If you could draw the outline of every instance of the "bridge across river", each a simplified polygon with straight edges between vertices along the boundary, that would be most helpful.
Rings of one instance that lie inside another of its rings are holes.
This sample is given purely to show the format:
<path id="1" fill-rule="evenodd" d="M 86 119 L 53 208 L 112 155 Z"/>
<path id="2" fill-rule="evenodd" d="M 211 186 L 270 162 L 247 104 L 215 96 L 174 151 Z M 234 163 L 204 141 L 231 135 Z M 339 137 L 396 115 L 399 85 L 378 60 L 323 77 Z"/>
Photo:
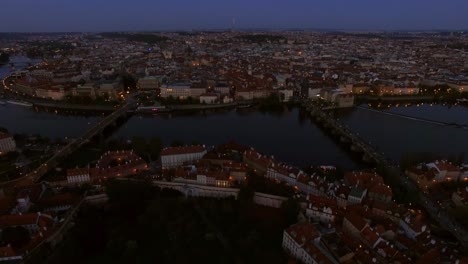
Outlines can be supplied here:
<path id="1" fill-rule="evenodd" d="M 324 111 L 321 107 L 314 103 L 309 101 L 304 101 L 302 105 L 312 117 L 326 128 L 327 131 L 339 138 L 341 142 L 348 143 L 353 151 L 362 152 L 366 161 L 372 161 L 384 167 L 389 175 L 385 176 L 398 180 L 401 185 L 409 192 L 415 192 L 419 194 L 420 203 L 426 210 L 430 214 L 432 218 L 438 222 L 440 226 L 448 231 L 455 237 L 456 237 L 463 247 L 468 250 L 468 231 L 457 221 L 447 214 L 444 208 L 441 208 L 427 193 L 420 191 L 416 184 L 407 177 L 401 170 L 397 163 L 386 158 L 384 154 L 379 152 L 365 140 L 345 125 L 340 122 L 328 112 Z"/>
<path id="2" fill-rule="evenodd" d="M 127 117 L 128 113 L 136 108 L 137 103 L 130 98 L 127 102 L 119 107 L 113 112 L 102 119 L 93 127 L 89 129 L 80 137 L 75 139 L 56 153 L 32 172 L 22 177 L 6 182 L 0 183 L 0 186 L 5 187 L 12 187 L 24 184 L 29 184 L 40 181 L 46 173 L 55 168 L 60 162 L 62 160 L 88 142 L 94 137 L 101 134 L 108 126 L 115 125 L 118 119 Z"/>
<path id="3" fill-rule="evenodd" d="M 338 120 L 330 114 L 312 103 L 303 103 L 309 113 L 329 131 L 334 134 L 339 136 L 340 141 L 348 143 L 353 151 L 360 152 L 364 154 L 364 160 L 368 161 L 372 161 L 378 164 L 389 166 L 396 163 L 389 160 L 385 157 L 383 153 L 378 152 L 376 149 L 360 136 Z"/>

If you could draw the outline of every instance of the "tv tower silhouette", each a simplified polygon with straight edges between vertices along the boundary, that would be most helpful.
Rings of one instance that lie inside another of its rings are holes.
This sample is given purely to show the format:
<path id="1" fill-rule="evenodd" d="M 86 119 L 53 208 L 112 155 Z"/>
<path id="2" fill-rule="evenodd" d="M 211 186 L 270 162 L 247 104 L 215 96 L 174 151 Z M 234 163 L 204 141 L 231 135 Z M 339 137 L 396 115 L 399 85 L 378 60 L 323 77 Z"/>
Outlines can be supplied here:
<path id="1" fill-rule="evenodd" d="M 231 23 L 231 31 L 234 31 L 235 29 L 236 20 L 235 17 L 233 17 Z"/>

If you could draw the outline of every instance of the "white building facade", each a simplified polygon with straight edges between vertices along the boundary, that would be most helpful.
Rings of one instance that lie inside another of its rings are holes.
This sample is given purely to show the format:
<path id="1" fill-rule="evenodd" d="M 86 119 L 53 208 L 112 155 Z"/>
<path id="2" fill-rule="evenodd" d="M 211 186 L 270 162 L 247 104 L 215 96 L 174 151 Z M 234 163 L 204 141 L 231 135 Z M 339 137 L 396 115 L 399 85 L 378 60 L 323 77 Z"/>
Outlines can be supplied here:
<path id="1" fill-rule="evenodd" d="M 187 147 L 174 147 L 163 149 L 161 153 L 161 160 L 162 168 L 165 169 L 176 167 L 181 165 L 185 162 L 193 161 L 201 159 L 207 152 L 203 146 L 191 146 Z"/>
<path id="2" fill-rule="evenodd" d="M 13 151 L 16 149 L 16 144 L 12 136 L 6 133 L 1 133 L 0 131 L 0 155 Z"/>

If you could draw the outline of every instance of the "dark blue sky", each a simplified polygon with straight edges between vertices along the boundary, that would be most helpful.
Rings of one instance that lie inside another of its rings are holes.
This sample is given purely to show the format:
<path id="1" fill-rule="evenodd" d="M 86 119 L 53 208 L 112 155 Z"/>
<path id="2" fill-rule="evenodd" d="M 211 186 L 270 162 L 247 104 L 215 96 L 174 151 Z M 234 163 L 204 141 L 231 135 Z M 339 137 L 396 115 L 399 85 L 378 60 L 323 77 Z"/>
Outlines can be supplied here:
<path id="1" fill-rule="evenodd" d="M 0 32 L 17 31 L 89 31 L 164 30 L 216 29 L 229 28 L 233 17 L 236 21 L 236 28 L 300 28 L 370 30 L 380 29 L 389 30 L 414 29 L 468 29 L 468 0 L 229 0 L 130 0 L 126 1 L 120 0 L 1 0 Z"/>

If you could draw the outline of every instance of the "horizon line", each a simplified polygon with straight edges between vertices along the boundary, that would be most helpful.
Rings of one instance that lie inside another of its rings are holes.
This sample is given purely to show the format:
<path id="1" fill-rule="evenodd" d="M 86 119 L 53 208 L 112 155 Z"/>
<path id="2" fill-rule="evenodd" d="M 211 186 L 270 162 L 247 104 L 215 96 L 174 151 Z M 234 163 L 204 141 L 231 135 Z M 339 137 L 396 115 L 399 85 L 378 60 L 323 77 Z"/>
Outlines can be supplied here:
<path id="1" fill-rule="evenodd" d="M 211 28 L 189 29 L 154 29 L 124 30 L 99 30 L 83 31 L 79 30 L 61 31 L 0 31 L 1 34 L 29 34 L 52 33 L 97 33 L 120 32 L 149 32 L 153 33 L 190 32 L 217 31 L 221 32 L 234 31 L 232 32 L 253 31 L 267 31 L 274 32 L 297 31 L 309 31 L 332 32 L 356 32 L 373 33 L 377 32 L 381 33 L 396 32 L 457 32 L 468 33 L 468 29 L 452 29 L 448 28 L 442 29 L 362 29 L 324 28 L 302 28 L 298 27 L 276 28 L 248 27 L 246 28 L 238 28 L 234 29 L 230 28 Z"/>

